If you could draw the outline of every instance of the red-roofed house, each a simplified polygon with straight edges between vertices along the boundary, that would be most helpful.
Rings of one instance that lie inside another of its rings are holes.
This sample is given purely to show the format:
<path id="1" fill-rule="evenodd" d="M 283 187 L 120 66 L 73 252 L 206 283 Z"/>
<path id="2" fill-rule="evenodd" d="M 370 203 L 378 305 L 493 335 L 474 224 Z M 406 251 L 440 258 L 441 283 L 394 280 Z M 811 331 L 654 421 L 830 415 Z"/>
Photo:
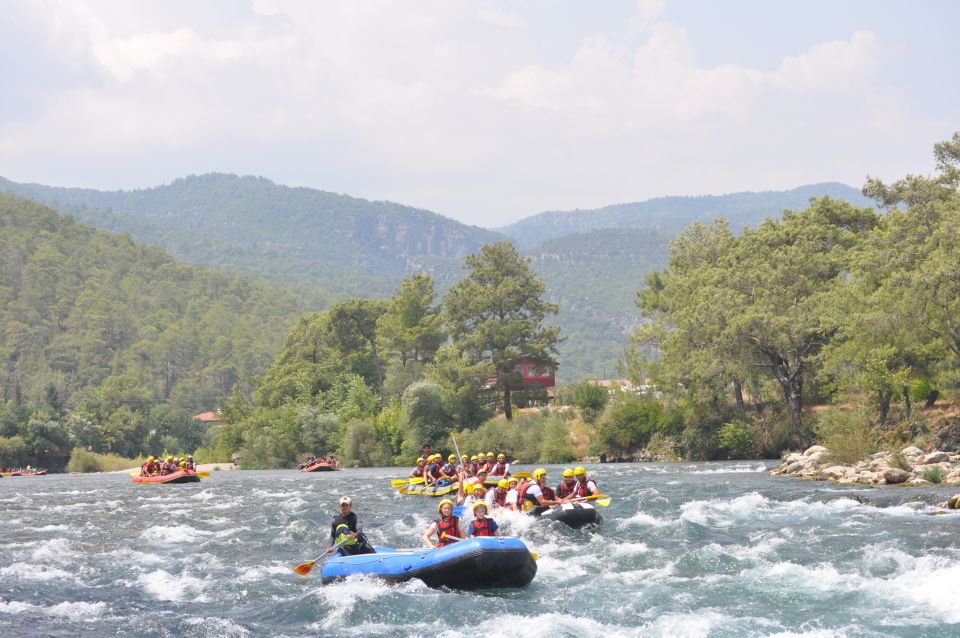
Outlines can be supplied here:
<path id="1" fill-rule="evenodd" d="M 216 422 L 219 418 L 216 412 L 208 411 L 209 412 L 204 412 L 194 416 L 193 419 L 199 421 L 203 423 L 209 423 Z"/>

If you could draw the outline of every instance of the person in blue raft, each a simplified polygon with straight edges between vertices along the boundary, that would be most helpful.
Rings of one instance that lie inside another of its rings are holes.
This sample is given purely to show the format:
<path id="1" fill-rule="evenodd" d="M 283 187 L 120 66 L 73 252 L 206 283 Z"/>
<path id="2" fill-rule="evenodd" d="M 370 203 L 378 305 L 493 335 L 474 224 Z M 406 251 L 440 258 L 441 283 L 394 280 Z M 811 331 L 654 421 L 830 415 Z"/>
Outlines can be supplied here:
<path id="1" fill-rule="evenodd" d="M 332 551 L 333 547 L 342 542 L 338 551 L 344 555 L 371 554 L 376 552 L 368 542 L 362 531 L 362 525 L 358 516 L 352 510 L 352 499 L 348 496 L 343 496 L 339 501 L 340 512 L 338 516 L 333 519 L 331 526 L 331 545 L 327 548 L 327 552 Z"/>

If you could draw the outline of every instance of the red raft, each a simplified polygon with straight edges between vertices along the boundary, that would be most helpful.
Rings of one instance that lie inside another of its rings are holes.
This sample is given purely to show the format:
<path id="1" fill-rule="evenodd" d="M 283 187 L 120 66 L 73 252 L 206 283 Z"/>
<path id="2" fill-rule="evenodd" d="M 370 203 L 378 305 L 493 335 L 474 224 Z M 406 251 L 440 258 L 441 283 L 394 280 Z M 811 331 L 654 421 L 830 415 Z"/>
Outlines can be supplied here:
<path id="1" fill-rule="evenodd" d="M 318 460 L 302 468 L 301 472 L 317 472 L 336 471 L 338 468 L 335 462 L 330 462 L 322 460 Z"/>
<path id="2" fill-rule="evenodd" d="M 180 470 L 170 474 L 159 476 L 132 476 L 132 483 L 170 483 L 174 484 L 200 482 L 200 477 L 195 471 L 185 470 Z"/>
<path id="3" fill-rule="evenodd" d="M 43 469 L 38 471 L 17 471 L 11 472 L 6 475 L 11 477 L 18 476 L 42 476 L 47 474 L 47 469 Z"/>

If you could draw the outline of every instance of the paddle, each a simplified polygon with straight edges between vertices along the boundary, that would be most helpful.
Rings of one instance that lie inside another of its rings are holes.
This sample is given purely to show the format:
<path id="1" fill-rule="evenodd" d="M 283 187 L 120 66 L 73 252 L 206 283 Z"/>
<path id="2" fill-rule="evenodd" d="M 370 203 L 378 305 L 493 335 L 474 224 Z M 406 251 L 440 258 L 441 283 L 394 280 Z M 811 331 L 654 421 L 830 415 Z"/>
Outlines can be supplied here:
<path id="1" fill-rule="evenodd" d="M 197 472 L 198 477 L 205 478 L 210 477 L 211 473 L 207 471 L 200 471 L 202 472 Z"/>
<path id="2" fill-rule="evenodd" d="M 512 478 L 520 478 L 529 479 L 532 477 L 531 476 L 530 472 L 522 471 L 512 474 Z"/>
<path id="3" fill-rule="evenodd" d="M 300 564 L 293 569 L 296 573 L 302 576 L 305 576 L 311 572 L 316 562 L 317 562 L 324 557 L 338 549 L 350 539 L 345 538 L 335 544 L 315 559 Z"/>
<path id="4" fill-rule="evenodd" d="M 580 497 L 573 499 L 574 502 L 593 501 L 593 504 L 603 507 L 609 506 L 611 502 L 611 496 L 604 494 L 596 494 L 585 497 Z"/>
<path id="5" fill-rule="evenodd" d="M 407 479 L 395 479 L 391 481 L 391 488 L 397 488 L 405 486 L 409 483 Z"/>

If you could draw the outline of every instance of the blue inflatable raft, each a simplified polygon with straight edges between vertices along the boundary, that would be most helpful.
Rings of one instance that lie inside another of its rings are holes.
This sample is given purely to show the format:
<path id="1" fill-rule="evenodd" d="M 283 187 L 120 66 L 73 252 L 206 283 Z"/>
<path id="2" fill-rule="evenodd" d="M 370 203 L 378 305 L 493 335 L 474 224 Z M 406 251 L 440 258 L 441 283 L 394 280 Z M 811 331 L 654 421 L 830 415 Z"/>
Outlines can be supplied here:
<path id="1" fill-rule="evenodd" d="M 323 584 L 334 582 L 356 574 L 373 576 L 391 582 L 401 582 L 413 579 L 421 580 L 430 587 L 444 587 L 463 590 L 525 586 L 533 580 L 537 570 L 536 562 L 525 544 L 519 538 L 503 537 L 477 537 L 432 550 L 398 550 L 376 546 L 376 553 L 350 556 L 335 556 L 324 563 L 321 574 Z"/>

